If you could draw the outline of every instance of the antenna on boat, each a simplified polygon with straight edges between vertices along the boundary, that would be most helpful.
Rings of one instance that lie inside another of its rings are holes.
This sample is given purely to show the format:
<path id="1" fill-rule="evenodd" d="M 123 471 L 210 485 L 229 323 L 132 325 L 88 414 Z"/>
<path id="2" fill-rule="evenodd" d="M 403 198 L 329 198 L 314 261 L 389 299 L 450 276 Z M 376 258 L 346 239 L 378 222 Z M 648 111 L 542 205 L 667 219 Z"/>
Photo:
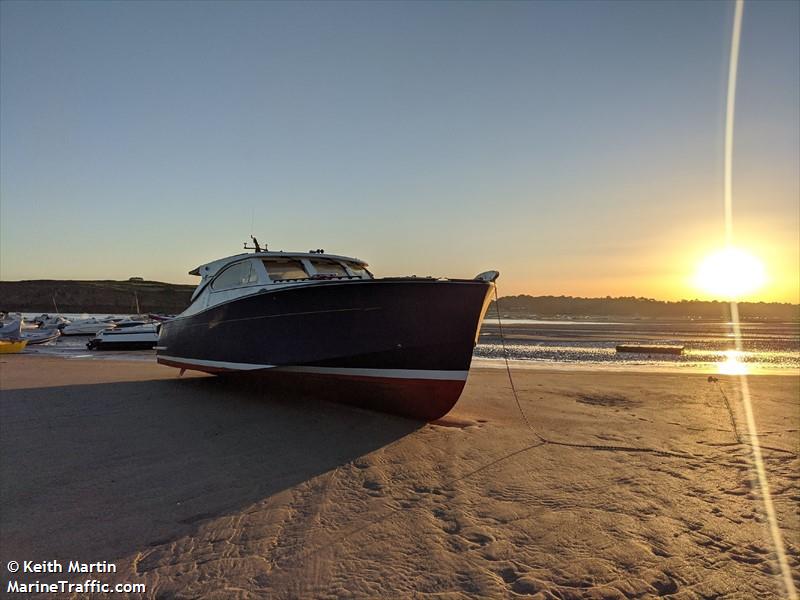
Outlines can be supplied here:
<path id="1" fill-rule="evenodd" d="M 252 249 L 258 253 L 263 251 L 267 251 L 267 247 L 266 243 L 263 249 L 262 249 L 257 239 L 252 235 L 250 235 L 254 245 L 249 247 L 245 241 L 243 248 L 246 249 Z"/>

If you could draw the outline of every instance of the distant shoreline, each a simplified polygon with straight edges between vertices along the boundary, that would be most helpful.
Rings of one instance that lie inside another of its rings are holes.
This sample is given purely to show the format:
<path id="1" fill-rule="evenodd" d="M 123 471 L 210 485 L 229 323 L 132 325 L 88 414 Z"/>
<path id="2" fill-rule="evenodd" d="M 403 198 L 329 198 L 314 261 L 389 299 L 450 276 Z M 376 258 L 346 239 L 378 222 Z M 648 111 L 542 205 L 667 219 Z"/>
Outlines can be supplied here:
<path id="1" fill-rule="evenodd" d="M 500 313 L 506 318 L 608 318 L 647 319 L 665 319 L 688 320 L 693 319 L 731 321 L 730 303 L 725 301 L 684 300 L 678 301 L 663 301 L 640 297 L 619 297 L 589 298 L 565 296 L 538 296 L 520 295 L 499 298 Z M 738 302 L 739 314 L 741 320 L 800 321 L 800 304 L 769 302 Z M 493 301 L 488 314 L 496 314 L 497 309 Z"/>
<path id="2" fill-rule="evenodd" d="M 160 313 L 175 314 L 183 311 L 189 304 L 195 285 L 170 283 L 135 279 L 123 281 L 109 280 L 42 280 L 0 281 L 0 311 L 27 312 L 102 313 Z M 500 311 L 504 318 L 565 319 L 675 319 L 730 320 L 730 306 L 728 302 L 695 300 L 663 301 L 648 298 L 622 297 L 587 298 L 566 296 L 541 296 L 520 295 L 501 297 L 499 303 Z M 800 321 L 800 304 L 774 302 L 739 302 L 739 311 L 741 320 L 776 321 Z M 497 313 L 493 301 L 487 314 L 488 319 Z"/>

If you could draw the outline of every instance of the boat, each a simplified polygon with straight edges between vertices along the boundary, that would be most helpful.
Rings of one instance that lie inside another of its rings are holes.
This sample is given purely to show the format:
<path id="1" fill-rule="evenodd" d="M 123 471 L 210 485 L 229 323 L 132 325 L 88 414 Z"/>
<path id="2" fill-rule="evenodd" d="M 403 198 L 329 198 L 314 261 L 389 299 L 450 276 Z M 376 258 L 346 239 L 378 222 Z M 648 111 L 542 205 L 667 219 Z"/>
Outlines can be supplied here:
<path id="1" fill-rule="evenodd" d="M 52 316 L 46 313 L 45 313 L 31 320 L 40 328 L 49 329 L 53 327 L 63 328 L 71 322 L 60 315 Z"/>
<path id="2" fill-rule="evenodd" d="M 54 341 L 60 337 L 61 333 L 60 329 L 57 327 L 52 327 L 48 328 L 41 328 L 29 331 L 23 332 L 22 339 L 26 340 L 29 345 L 34 345 L 43 344 Z"/>
<path id="3" fill-rule="evenodd" d="M 61 331 L 63 336 L 95 335 L 100 331 L 109 327 L 112 323 L 107 320 L 101 320 L 94 317 L 84 319 L 76 320 L 64 326 Z"/>
<path id="4" fill-rule="evenodd" d="M 20 317 L 3 323 L 0 327 L 0 339 L 7 340 L 19 340 L 22 336 L 23 320 L 21 316 Z"/>
<path id="5" fill-rule="evenodd" d="M 87 344 L 87 348 L 91 350 L 130 350 L 151 349 L 157 344 L 159 336 L 158 331 L 158 324 L 154 323 L 138 321 L 122 321 L 111 327 L 100 331 Z"/>
<path id="6" fill-rule="evenodd" d="M 631 353 L 654 354 L 661 354 L 682 355 L 685 346 L 650 345 L 644 345 L 629 344 L 625 345 L 616 345 L 616 353 Z"/>
<path id="7" fill-rule="evenodd" d="M 162 322 L 167 321 L 172 319 L 176 315 L 168 315 L 153 313 L 148 314 L 148 318 L 154 321 Z"/>
<path id="8" fill-rule="evenodd" d="M 439 419 L 455 405 L 465 385 L 480 327 L 500 273 L 490 270 L 471 279 L 445 279 L 415 276 L 375 278 L 363 260 L 314 250 L 307 252 L 270 252 L 254 239 L 254 252 L 234 255 L 201 265 L 189 274 L 202 277 L 186 310 L 161 326 L 156 360 L 162 365 L 211 373 L 258 377 L 273 387 L 425 420 Z"/>
<path id="9" fill-rule="evenodd" d="M 20 353 L 25 348 L 27 344 L 27 340 L 0 340 L 0 354 Z"/>
<path id="10" fill-rule="evenodd" d="M 0 327 L 0 340 L 13 341 L 19 341 L 24 340 L 28 345 L 41 344 L 49 342 L 58 338 L 61 334 L 60 330 L 55 326 L 45 328 L 39 327 L 27 327 L 22 316 Z"/>

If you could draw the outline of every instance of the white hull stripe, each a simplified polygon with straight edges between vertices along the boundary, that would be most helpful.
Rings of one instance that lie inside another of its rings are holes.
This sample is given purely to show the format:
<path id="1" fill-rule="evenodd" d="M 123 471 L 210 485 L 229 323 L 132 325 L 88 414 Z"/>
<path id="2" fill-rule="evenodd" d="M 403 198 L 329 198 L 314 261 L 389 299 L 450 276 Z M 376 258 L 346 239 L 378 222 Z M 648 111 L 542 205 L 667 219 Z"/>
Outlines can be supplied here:
<path id="1" fill-rule="evenodd" d="M 468 371 L 426 370 L 391 369 L 347 368 L 338 368 L 303 366 L 290 366 L 286 367 L 279 367 L 278 371 L 299 372 L 317 374 L 343 375 L 367 377 L 410 379 L 453 380 L 463 381 L 467 379 Z"/>
<path id="2" fill-rule="evenodd" d="M 270 365 L 247 363 L 228 362 L 185 358 L 181 357 L 175 357 L 163 355 L 157 355 L 158 361 L 165 360 L 189 366 L 208 367 L 235 370 L 259 370 L 263 369 L 274 368 L 274 365 Z"/>
<path id="3" fill-rule="evenodd" d="M 427 370 L 393 369 L 345 368 L 340 368 L 305 366 L 281 366 L 246 363 L 238 363 L 185 358 L 161 355 L 157 358 L 189 366 L 207 367 L 245 371 L 267 369 L 274 369 L 281 372 L 292 372 L 331 375 L 338 375 L 364 377 L 409 379 L 448 380 L 465 381 L 469 371 Z"/>

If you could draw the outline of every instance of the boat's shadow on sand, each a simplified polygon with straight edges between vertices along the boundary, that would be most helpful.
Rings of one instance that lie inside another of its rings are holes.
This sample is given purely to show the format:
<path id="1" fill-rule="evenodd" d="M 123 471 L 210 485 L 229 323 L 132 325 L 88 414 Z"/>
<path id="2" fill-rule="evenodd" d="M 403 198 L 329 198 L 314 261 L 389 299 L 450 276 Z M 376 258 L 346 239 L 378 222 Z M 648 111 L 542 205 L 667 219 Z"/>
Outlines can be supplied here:
<path id="1" fill-rule="evenodd" d="M 13 390 L 4 390 L 0 413 L 0 477 L 2 481 L 0 527 L 2 560 L 53 560 L 110 561 L 191 533 L 205 520 L 234 512 L 391 443 L 421 427 L 423 423 L 324 402 L 272 395 L 252 383 L 240 383 L 204 377 L 178 380 L 159 380 Z"/>

